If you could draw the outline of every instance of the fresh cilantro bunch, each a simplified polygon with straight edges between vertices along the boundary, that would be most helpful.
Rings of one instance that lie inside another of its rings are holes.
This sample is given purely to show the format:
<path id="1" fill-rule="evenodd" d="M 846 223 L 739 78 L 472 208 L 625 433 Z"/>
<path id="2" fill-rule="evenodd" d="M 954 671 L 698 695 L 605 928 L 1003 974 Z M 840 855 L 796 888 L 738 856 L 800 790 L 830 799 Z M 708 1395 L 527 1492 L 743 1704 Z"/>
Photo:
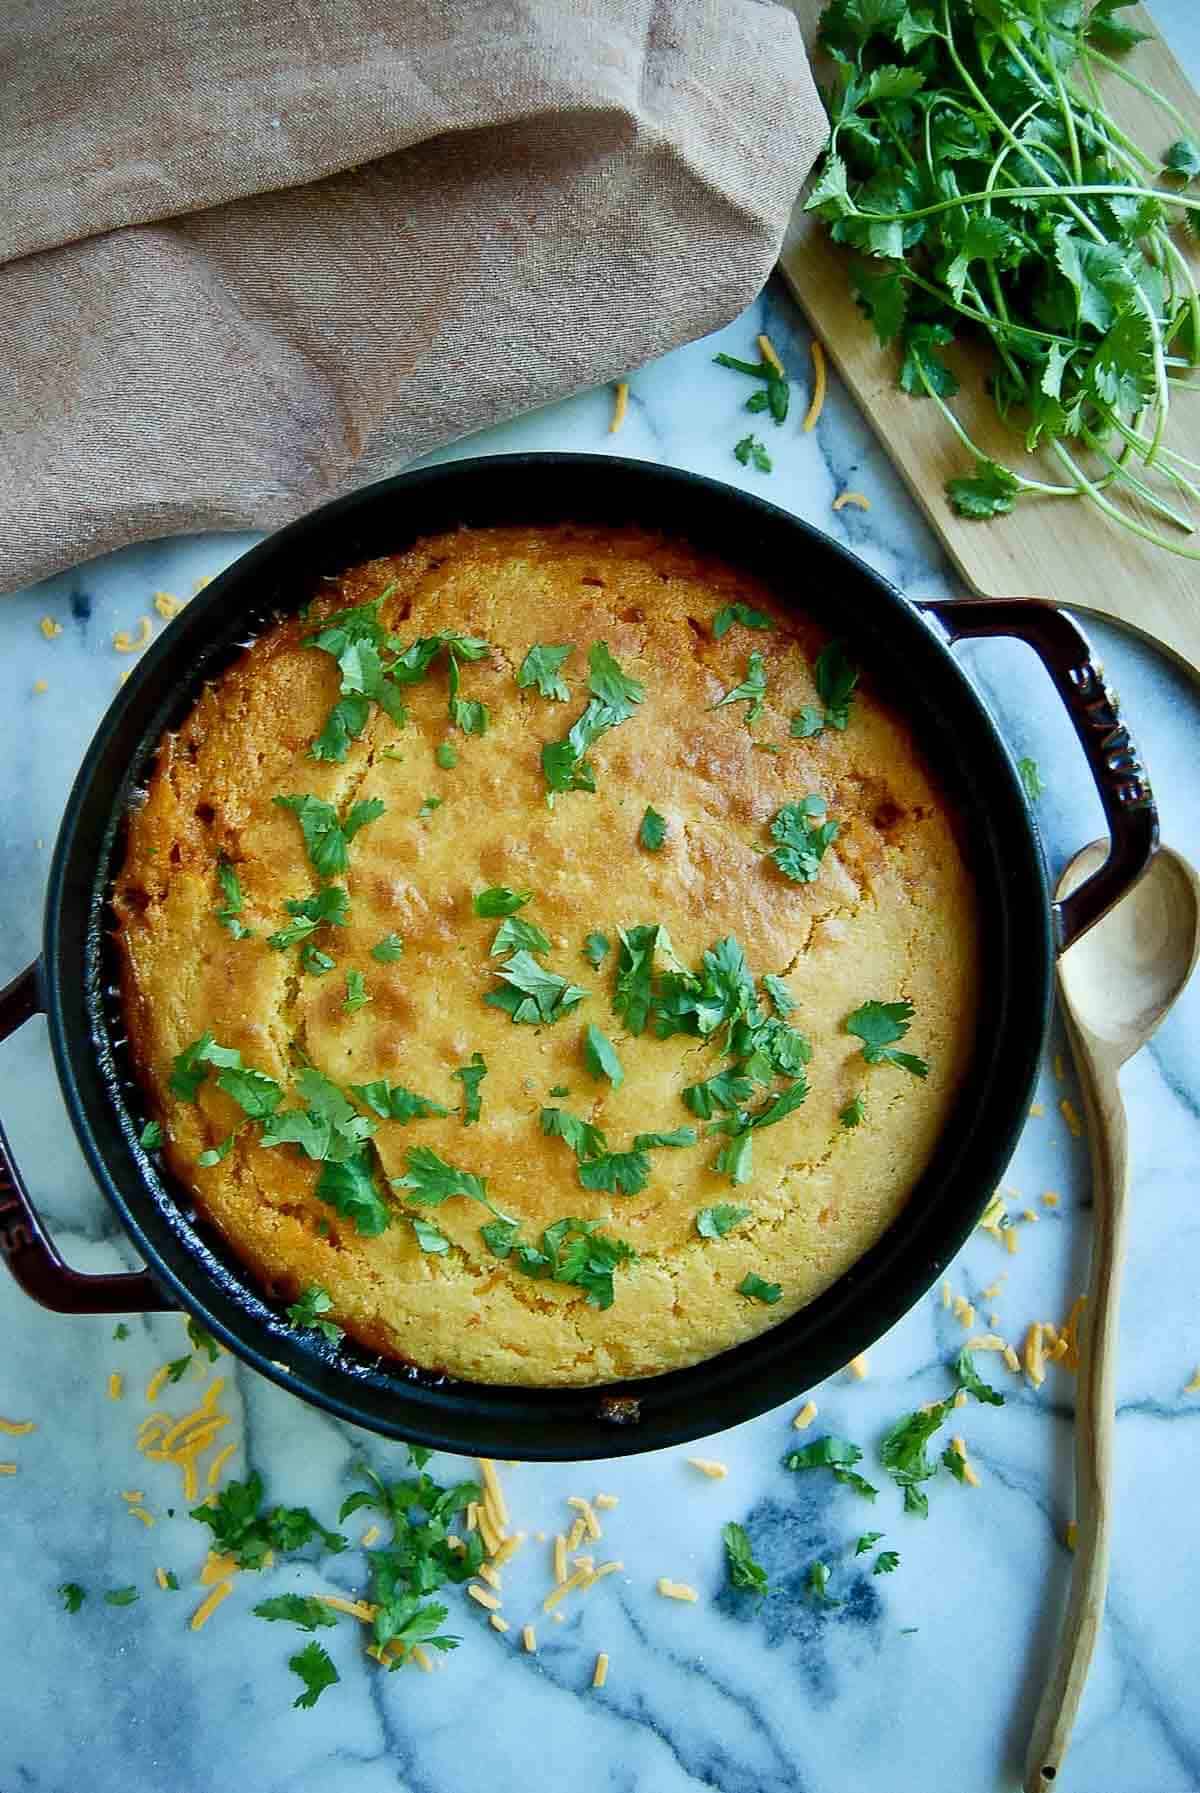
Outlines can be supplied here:
<path id="1" fill-rule="evenodd" d="M 900 350 L 899 385 L 937 405 L 975 464 L 945 488 L 955 511 L 969 519 L 1000 516 L 1025 497 L 1084 497 L 1114 523 L 1189 559 L 1200 558 L 1180 537 L 1192 528 L 1185 501 L 1200 499 L 1197 468 L 1162 441 L 1172 391 L 1200 361 L 1200 305 L 1195 280 L 1171 230 L 1184 219 L 1195 230 L 1200 200 L 1187 186 L 1200 168 L 1200 148 L 1185 138 L 1155 156 L 1124 133 L 1105 109 L 1097 77 L 1126 80 L 1159 105 L 1174 131 L 1187 125 L 1171 104 L 1113 59 L 1142 36 L 1115 16 L 1128 0 L 998 0 L 831 0 L 821 17 L 820 42 L 835 68 L 826 99 L 832 134 L 808 204 L 850 252 L 850 287 L 882 344 Z M 993 461 L 973 442 L 948 405 L 959 384 L 946 352 L 959 342 L 984 343 L 992 353 L 987 385 L 998 412 L 1014 431 L 1014 454 L 1044 448 L 1063 471 L 1059 484 Z"/>

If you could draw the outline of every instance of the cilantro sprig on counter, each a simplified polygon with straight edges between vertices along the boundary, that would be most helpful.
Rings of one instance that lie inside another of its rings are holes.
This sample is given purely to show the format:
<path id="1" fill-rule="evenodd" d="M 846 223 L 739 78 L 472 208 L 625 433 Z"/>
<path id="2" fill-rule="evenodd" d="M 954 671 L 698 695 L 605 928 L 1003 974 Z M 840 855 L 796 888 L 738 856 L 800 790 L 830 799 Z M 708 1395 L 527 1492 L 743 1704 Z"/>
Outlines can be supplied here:
<path id="1" fill-rule="evenodd" d="M 1008 0 L 1002 6 L 950 0 L 928 7 L 835 0 L 822 13 L 818 39 L 838 70 L 827 96 L 833 131 L 807 206 L 826 221 L 833 239 L 851 251 L 849 286 L 883 346 L 898 345 L 900 386 L 937 407 L 969 458 L 967 470 L 945 484 L 950 503 L 964 518 L 1000 517 L 1024 501 L 1077 497 L 1141 539 L 1194 561 L 1200 553 L 1187 539 L 1200 489 L 1195 467 L 1164 444 L 1163 430 L 1173 397 L 1195 387 L 1186 372 L 1200 363 L 1200 299 L 1193 271 L 1174 240 L 1176 227 L 1200 219 L 1200 199 L 1173 177 L 1190 171 L 1195 145 L 1160 147 L 1135 141 L 1108 112 L 1100 81 L 1127 82 L 1162 113 L 1164 135 L 1184 122 L 1173 104 L 1117 59 L 1142 36 L 1115 16 L 1123 0 L 1102 0 L 1090 8 Z M 988 361 L 986 388 L 1012 434 L 1015 467 L 990 459 L 948 404 L 959 384 L 945 352 L 960 342 L 984 346 Z M 1028 472 L 1018 456 L 1042 448 L 1052 466 Z"/>
<path id="2" fill-rule="evenodd" d="M 787 380 L 779 375 L 778 369 L 765 359 L 753 363 L 719 352 L 713 359 L 716 364 L 762 382 L 761 386 L 747 399 L 746 410 L 754 414 L 769 412 L 776 425 L 782 425 L 786 420 L 789 408 L 790 392 Z"/>
<path id="3" fill-rule="evenodd" d="M 340 1682 L 340 1676 L 326 1650 L 314 1639 L 305 1648 L 288 1659 L 288 1665 L 304 1682 L 304 1691 L 293 1700 L 293 1708 L 312 1709 L 325 1689 Z"/>
<path id="4" fill-rule="evenodd" d="M 728 1578 L 732 1588 L 751 1592 L 761 1597 L 770 1592 L 766 1571 L 755 1559 L 749 1535 L 741 1524 L 732 1521 L 722 1525 L 721 1534 L 725 1549 Z"/>

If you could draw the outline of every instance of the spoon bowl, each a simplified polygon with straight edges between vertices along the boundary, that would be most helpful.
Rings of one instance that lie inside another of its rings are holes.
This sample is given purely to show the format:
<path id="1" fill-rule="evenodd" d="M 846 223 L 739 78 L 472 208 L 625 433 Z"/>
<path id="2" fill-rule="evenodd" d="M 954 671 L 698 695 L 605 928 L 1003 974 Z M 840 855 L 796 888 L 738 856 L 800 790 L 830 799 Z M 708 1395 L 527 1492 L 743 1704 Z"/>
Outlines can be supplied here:
<path id="1" fill-rule="evenodd" d="M 1200 954 L 1200 876 L 1178 852 L 1161 847 L 1137 886 L 1063 956 L 1058 975 L 1060 996 L 1076 1027 L 1088 1034 L 1090 1049 L 1119 1067 L 1146 1043 L 1188 981 Z M 1056 892 L 1060 900 L 1088 878 L 1104 860 L 1108 843 L 1094 842 L 1079 852 L 1063 872 Z"/>

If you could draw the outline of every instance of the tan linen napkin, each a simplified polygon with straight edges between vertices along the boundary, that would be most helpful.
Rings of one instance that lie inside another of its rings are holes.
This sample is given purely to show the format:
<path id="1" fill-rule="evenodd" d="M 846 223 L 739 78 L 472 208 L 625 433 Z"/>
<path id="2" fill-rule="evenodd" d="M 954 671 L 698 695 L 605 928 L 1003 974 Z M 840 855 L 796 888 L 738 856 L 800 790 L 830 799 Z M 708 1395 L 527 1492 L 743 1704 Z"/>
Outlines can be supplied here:
<path id="1" fill-rule="evenodd" d="M 774 260 L 790 204 L 826 129 L 793 16 L 762 0 L 84 0 L 11 0 L 0 11 L 0 488 L 0 589 L 8 589 L 133 540 L 193 530 L 274 526 L 445 441 L 627 369 L 730 318 L 756 293 Z"/>

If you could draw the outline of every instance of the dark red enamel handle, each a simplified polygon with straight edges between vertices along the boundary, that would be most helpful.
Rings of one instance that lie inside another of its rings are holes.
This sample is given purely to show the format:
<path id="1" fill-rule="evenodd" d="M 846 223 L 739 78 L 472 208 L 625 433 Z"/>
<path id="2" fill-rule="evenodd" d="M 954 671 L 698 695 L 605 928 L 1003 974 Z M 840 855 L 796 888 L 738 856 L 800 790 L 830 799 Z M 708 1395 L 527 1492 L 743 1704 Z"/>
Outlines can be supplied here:
<path id="1" fill-rule="evenodd" d="M 1056 945 L 1061 953 L 1090 928 L 1136 883 L 1151 861 L 1158 847 L 1158 816 L 1152 790 L 1135 745 L 1120 717 L 1117 698 L 1108 686 L 1085 633 L 1065 611 L 1042 599 L 1004 600 L 972 599 L 924 603 L 920 607 L 936 617 L 952 639 L 999 635 L 1017 637 L 1032 647 L 1044 664 L 1066 708 L 1085 753 L 1103 808 L 1111 840 L 1107 860 L 1091 877 L 1051 909 Z"/>
<path id="2" fill-rule="evenodd" d="M 57 1313 L 104 1314 L 171 1310 L 174 1306 L 147 1272 L 93 1275 L 80 1273 L 66 1264 L 44 1230 L 17 1169 L 4 1130 L 0 1124 L 0 1252 L 19 1285 L 34 1300 Z M 42 1009 L 39 966 L 35 963 L 0 992 L 0 1039 L 5 1038 Z"/>

